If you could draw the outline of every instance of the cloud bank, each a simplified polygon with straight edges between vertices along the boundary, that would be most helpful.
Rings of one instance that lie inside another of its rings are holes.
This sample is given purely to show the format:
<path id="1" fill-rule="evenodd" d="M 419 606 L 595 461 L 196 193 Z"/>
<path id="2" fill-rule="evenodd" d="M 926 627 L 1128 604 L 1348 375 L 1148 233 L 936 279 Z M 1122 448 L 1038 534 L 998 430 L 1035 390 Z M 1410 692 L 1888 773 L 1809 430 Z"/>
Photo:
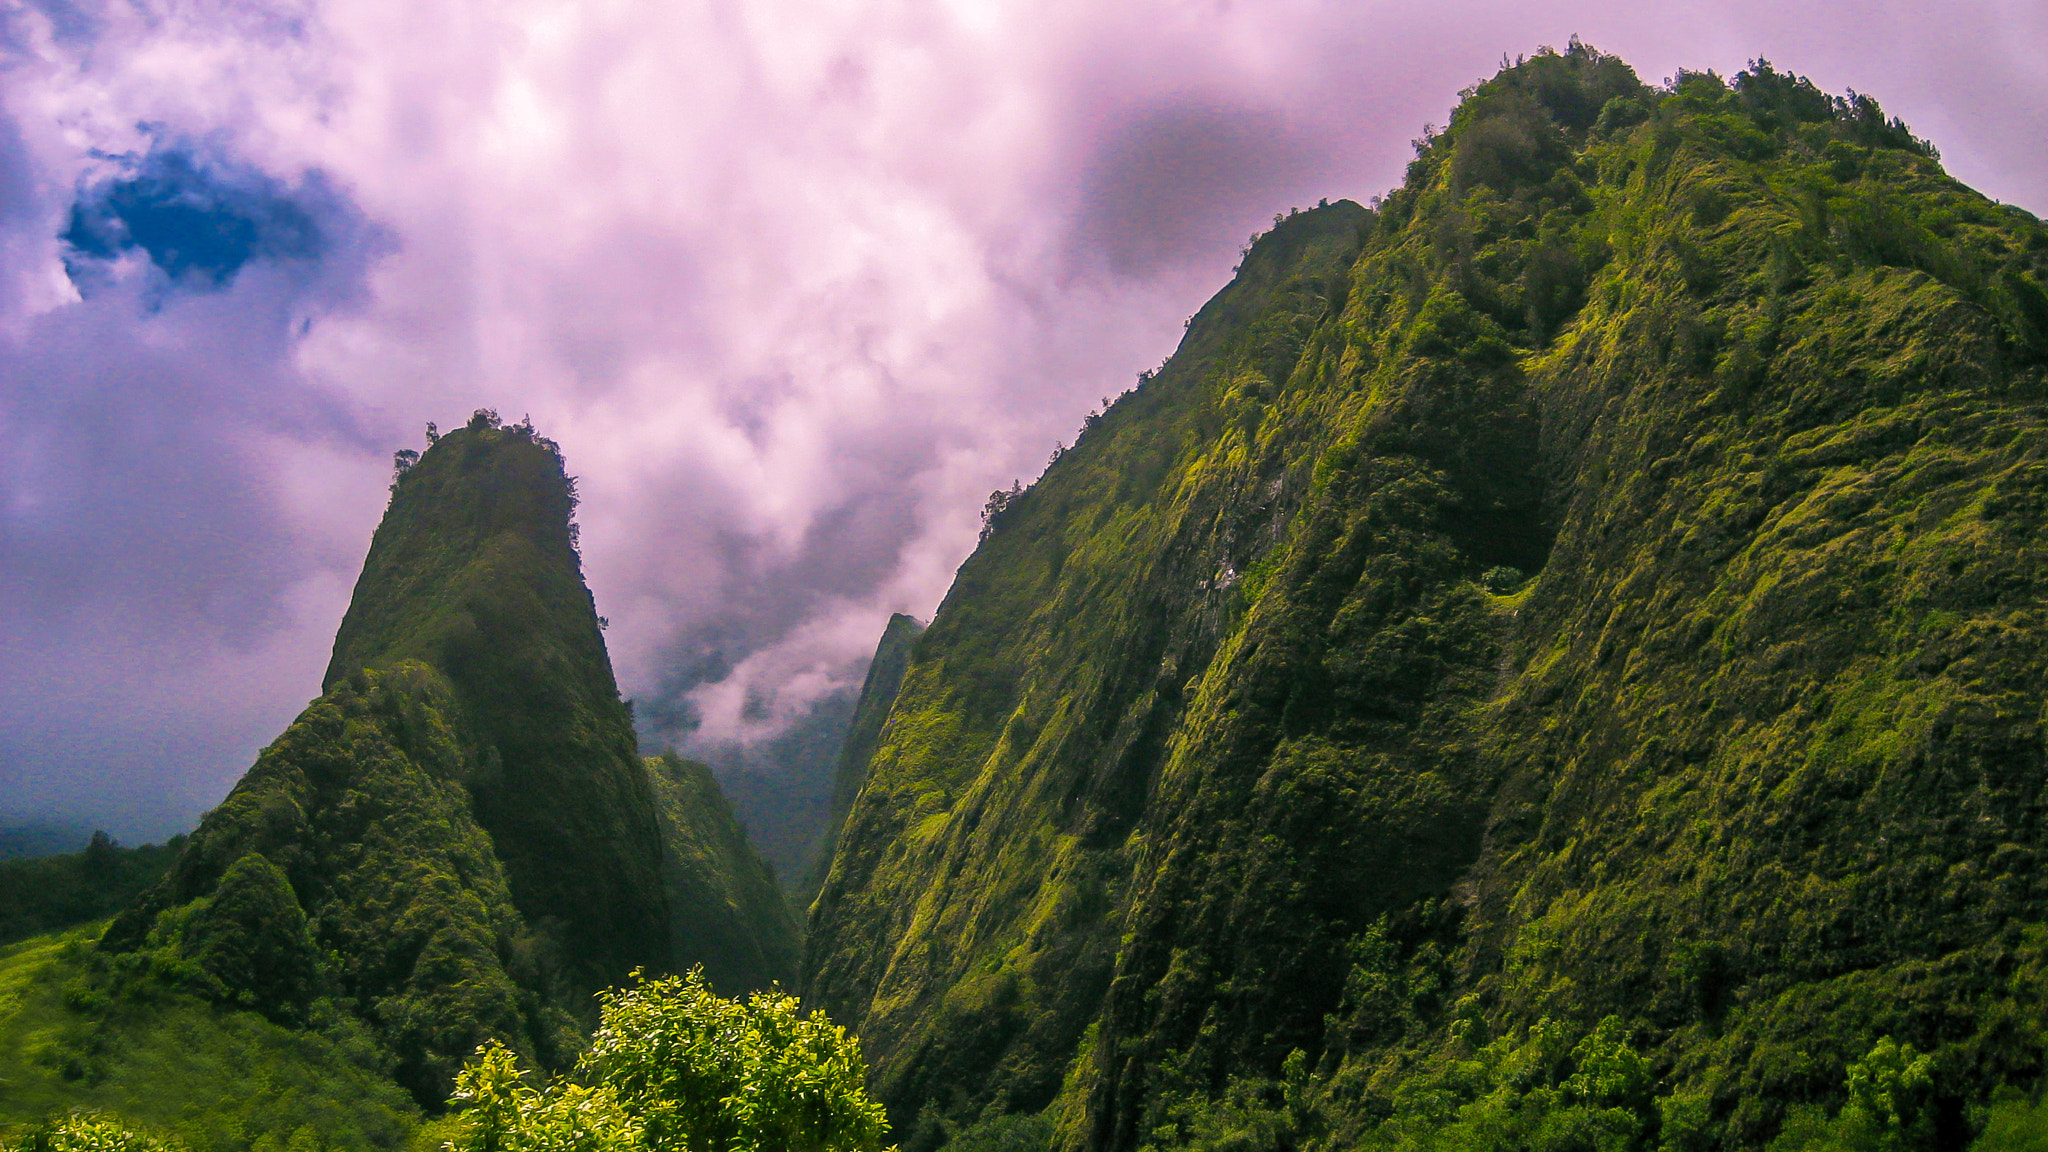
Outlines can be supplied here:
<path id="1" fill-rule="evenodd" d="M 1224 281 L 1246 236 L 1292 206 L 1380 192 L 1398 180 L 1412 137 L 1508 55 L 1578 35 L 1629 60 L 1648 79 L 1765 56 L 1833 90 L 1868 91 L 1941 147 L 1952 172 L 2000 199 L 2048 209 L 2048 17 L 2036 3 L 1562 3 L 1048 3 L 569 0 L 33 0 L 0 9 L 0 812 L 74 817 L 142 836 L 189 822 L 310 697 L 383 500 L 391 453 L 483 406 L 534 418 L 581 475 L 585 561 L 625 688 L 665 733 L 764 740 L 852 681 L 891 611 L 930 615 L 974 539 L 985 494 L 1035 473 L 1091 406 L 1170 353 L 1184 318 Z"/>

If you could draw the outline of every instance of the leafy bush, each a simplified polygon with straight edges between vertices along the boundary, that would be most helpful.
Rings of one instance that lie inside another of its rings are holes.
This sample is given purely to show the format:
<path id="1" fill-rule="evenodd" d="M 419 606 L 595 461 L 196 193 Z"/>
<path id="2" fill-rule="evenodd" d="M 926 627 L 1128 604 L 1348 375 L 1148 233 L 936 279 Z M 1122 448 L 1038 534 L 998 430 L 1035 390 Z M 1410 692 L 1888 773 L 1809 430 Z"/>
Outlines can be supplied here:
<path id="1" fill-rule="evenodd" d="M 603 1021 L 571 1078 L 538 1088 L 521 1078 L 512 1052 L 493 1041 L 458 1076 L 454 1101 L 465 1108 L 463 1125 L 449 1145 L 456 1152 L 520 1152 L 527 1150 L 698 1149 L 725 1152 L 877 1152 L 887 1129 L 883 1109 L 864 1092 L 866 1069 L 855 1040 L 819 1012 L 803 1015 L 797 998 L 778 992 L 757 993 L 745 1002 L 720 998 L 708 988 L 699 969 L 687 976 L 645 980 L 630 990 L 603 992 Z"/>
<path id="2" fill-rule="evenodd" d="M 151 1136 L 127 1127 L 118 1121 L 97 1113 L 79 1112 L 54 1119 L 0 1143 L 0 1152 L 183 1152 L 183 1146 L 175 1141 Z"/>

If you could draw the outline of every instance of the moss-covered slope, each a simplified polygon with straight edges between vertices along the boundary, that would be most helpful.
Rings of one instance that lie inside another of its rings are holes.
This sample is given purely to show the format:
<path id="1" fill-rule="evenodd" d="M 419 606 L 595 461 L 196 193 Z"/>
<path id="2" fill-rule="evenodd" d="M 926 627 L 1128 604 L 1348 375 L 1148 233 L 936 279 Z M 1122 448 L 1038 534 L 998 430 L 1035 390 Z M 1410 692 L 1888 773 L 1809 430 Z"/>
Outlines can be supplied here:
<path id="1" fill-rule="evenodd" d="M 793 986 L 798 962 L 800 927 L 768 864 L 756 853 L 707 766 L 669 754 L 646 761 L 659 807 L 664 846 L 663 875 L 671 922 L 675 971 L 685 971 L 699 963 L 720 994 L 734 997 L 775 984 Z"/>
<path id="2" fill-rule="evenodd" d="M 804 879 L 798 896 L 805 904 L 814 899 L 827 877 L 835 854 L 839 833 L 866 778 L 867 769 L 901 685 L 915 643 L 925 628 L 915 617 L 898 613 L 891 615 L 869 665 L 852 719 L 846 731 L 834 778 L 829 820 L 817 860 Z"/>
<path id="3" fill-rule="evenodd" d="M 461 1063 L 488 1037 L 529 1045 L 545 1063 L 558 1063 L 577 1041 L 542 943 L 517 911 L 490 837 L 476 820 L 466 782 L 484 769 L 451 721 L 456 702 L 440 674 L 415 661 L 386 670 L 359 670 L 336 684 L 263 753 L 226 800 L 204 819 L 168 878 L 110 926 L 101 947 L 120 958 L 122 975 L 168 974 L 174 983 L 291 1026 L 306 1025 L 323 1003 L 363 1019 L 393 1055 L 395 1076 L 424 1104 L 439 1105 Z"/>
<path id="4" fill-rule="evenodd" d="M 1975 1100 L 2042 1073 L 2042 841 L 2043 509 L 2048 506 L 2048 229 L 1953 182 L 1924 146 L 1865 99 L 1835 100 L 1768 67 L 1648 89 L 1619 61 L 1578 46 L 1532 59 L 1475 88 L 1376 212 L 1341 203 L 1289 218 L 1260 240 L 1164 369 L 1104 415 L 996 520 L 915 652 L 812 916 L 806 987 L 857 1029 L 912 1147 L 992 1112 L 1056 1109 L 1063 1142 L 1103 1149 L 1217 1143 L 1425 1146 L 1503 1085 L 1606 1108 L 1584 1079 L 1600 1051 L 1642 1051 L 1649 1071 L 1601 1147 L 1762 1147 L 1794 1106 L 1840 1100 L 1846 1067 L 1888 1035 L 1933 1053 L 1926 1138 L 1960 1140 Z"/>

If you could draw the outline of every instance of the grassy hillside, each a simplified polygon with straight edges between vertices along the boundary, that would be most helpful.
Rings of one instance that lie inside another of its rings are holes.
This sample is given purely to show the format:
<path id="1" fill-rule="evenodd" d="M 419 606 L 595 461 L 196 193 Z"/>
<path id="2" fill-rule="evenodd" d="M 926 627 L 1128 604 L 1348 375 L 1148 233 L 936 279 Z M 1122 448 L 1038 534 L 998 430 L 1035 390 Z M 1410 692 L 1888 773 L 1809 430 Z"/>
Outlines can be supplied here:
<path id="1" fill-rule="evenodd" d="M 414 1104 L 387 1078 L 375 1045 L 339 1021 L 312 1031 L 287 1030 L 251 1012 L 220 1009 L 195 998 L 174 996 L 143 1007 L 96 999 L 82 978 L 91 964 L 99 924 L 0 947 L 0 1132 L 79 1106 L 113 1112 L 137 1124 L 174 1134 L 194 1152 L 284 1152 L 286 1147 L 365 1151 L 403 1148 L 420 1120 Z"/>
<path id="2" fill-rule="evenodd" d="M 1336 204 L 1285 220 L 1257 242 L 1166 367 L 1095 420 L 1038 484 L 1002 509 L 915 652 L 811 920 L 806 987 L 858 1031 L 912 1149 L 1005 1113 L 1039 1113 L 1068 1146 L 1710 1148 L 1815 1147 L 1866 1121 L 1895 1146 L 1958 1146 L 2000 1085 L 2032 1086 L 2043 1072 L 2040 707 L 2048 326 L 2048 229 L 1949 180 L 1929 149 L 1865 98 L 1835 99 L 1767 66 L 1648 89 L 1619 61 L 1578 46 L 1532 58 L 1473 90 L 1381 205 Z"/>
<path id="3" fill-rule="evenodd" d="M 707 766 L 667 754 L 647 761 L 660 810 L 664 847 L 663 872 L 674 944 L 673 970 L 683 971 L 702 963 L 707 979 L 721 993 L 731 998 L 776 984 L 793 985 L 798 961 L 800 928 L 770 868 L 754 850 Z"/>

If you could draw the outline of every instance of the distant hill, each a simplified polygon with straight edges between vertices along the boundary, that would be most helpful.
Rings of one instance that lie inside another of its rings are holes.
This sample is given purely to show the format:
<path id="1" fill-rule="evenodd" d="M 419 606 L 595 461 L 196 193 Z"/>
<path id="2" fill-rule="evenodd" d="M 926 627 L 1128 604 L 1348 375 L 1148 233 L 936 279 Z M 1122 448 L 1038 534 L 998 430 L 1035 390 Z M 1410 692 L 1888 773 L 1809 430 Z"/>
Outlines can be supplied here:
<path id="1" fill-rule="evenodd" d="M 166 844 L 124 848 L 101 831 L 92 834 L 82 850 L 0 861 L 0 945 L 105 918 L 127 907 L 163 875 L 182 851 L 187 838 L 175 835 Z"/>
<path id="2" fill-rule="evenodd" d="M 78 851 L 90 837 L 90 830 L 72 825 L 41 822 L 30 822 L 0 828 L 0 861 L 30 858 Z"/>

